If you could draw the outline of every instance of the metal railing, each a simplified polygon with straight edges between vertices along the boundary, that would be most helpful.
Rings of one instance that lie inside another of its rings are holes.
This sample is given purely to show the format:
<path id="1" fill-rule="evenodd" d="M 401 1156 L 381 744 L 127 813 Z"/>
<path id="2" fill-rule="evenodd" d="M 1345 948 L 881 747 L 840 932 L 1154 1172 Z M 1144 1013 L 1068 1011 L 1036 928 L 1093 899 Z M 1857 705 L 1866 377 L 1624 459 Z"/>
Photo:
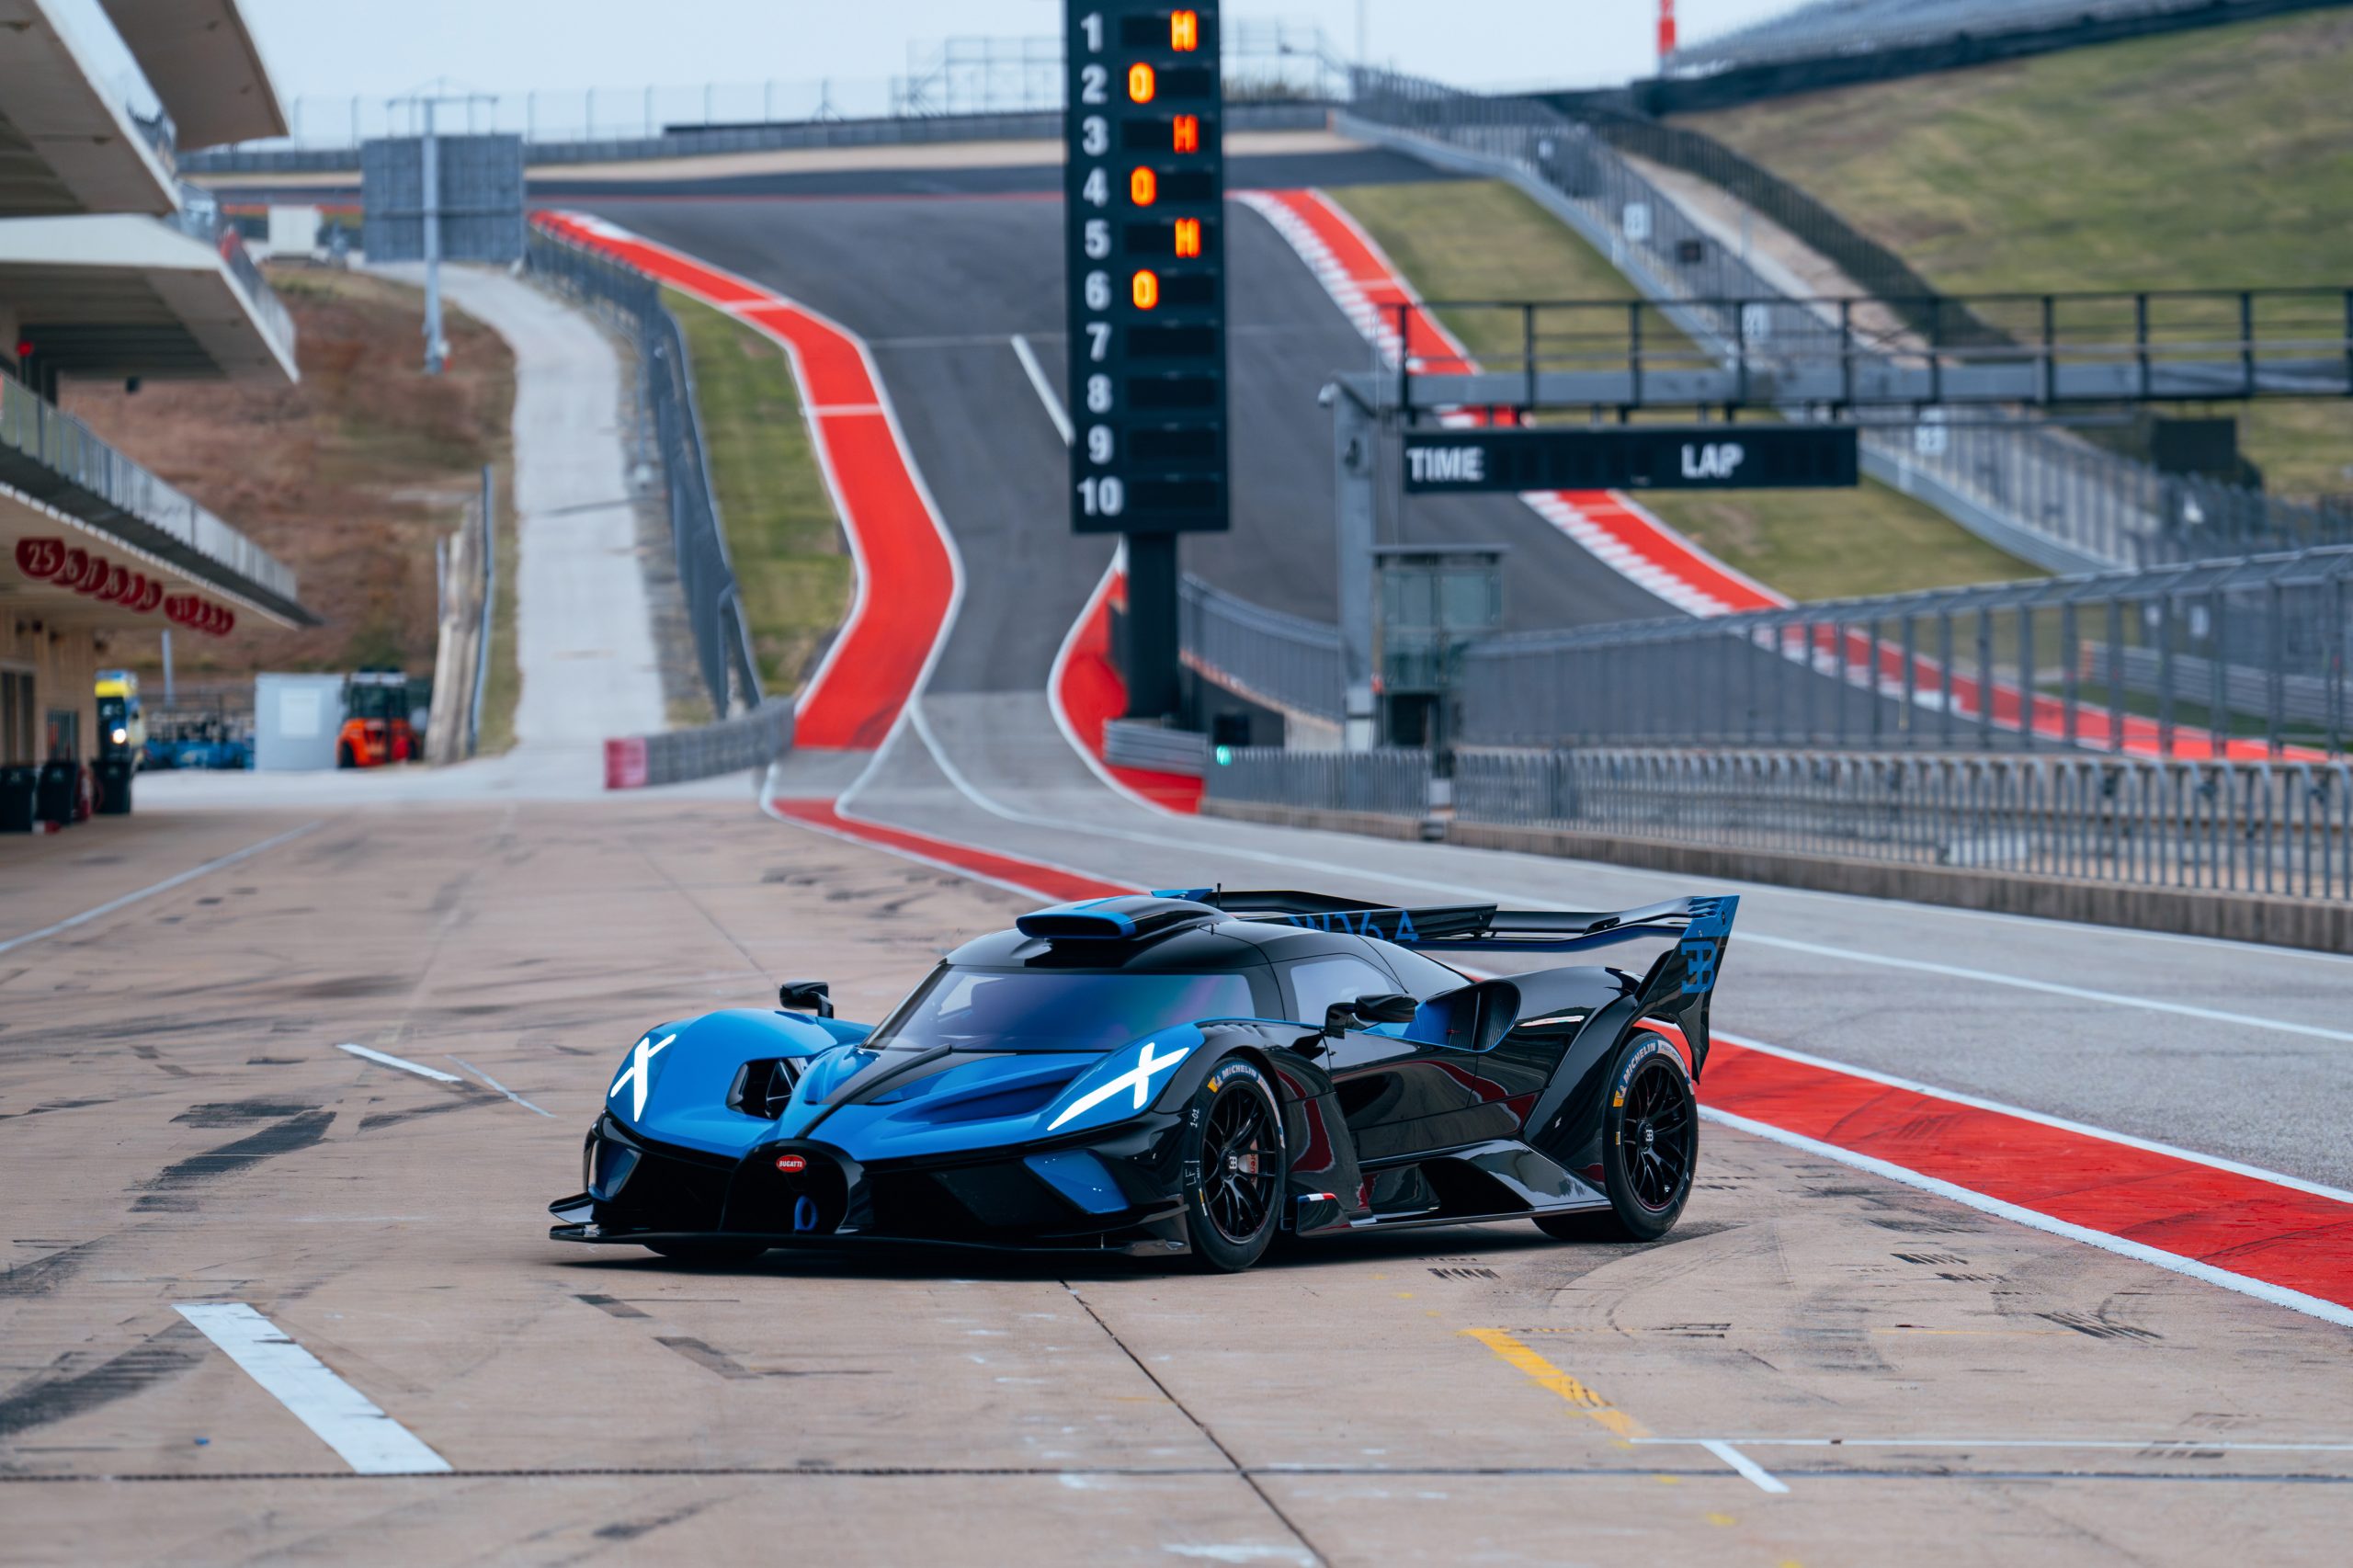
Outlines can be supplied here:
<path id="1" fill-rule="evenodd" d="M 2069 24 L 2181 13 L 2211 13 L 2238 5 L 2238 0 L 1802 0 L 1774 15 L 1679 48 L 1668 58 L 1668 69 L 1680 74 L 1700 73 L 1764 62 L 1853 52 Z"/>
<path id="2" fill-rule="evenodd" d="M 1542 753 L 1463 752 L 1455 758 L 1453 805 L 1459 820 L 1525 824 L 1717 846 L 2013 872 L 2097 882 L 2353 899 L 2353 768 L 2345 764 L 2279 764 L 2095 757 L 1602 749 Z"/>
<path id="3" fill-rule="evenodd" d="M 1796 745 L 1864 748 L 2084 749 L 2165 756 L 2211 755 L 2220 744 L 2237 755 L 2342 754 L 2353 733 L 2347 675 L 2352 546 L 2144 570 L 1802 605 L 1704 619 L 1679 619 L 1503 636 L 1472 645 L 1462 657 L 1460 733 L 1467 744 L 1544 746 L 1619 743 Z"/>
<path id="4" fill-rule="evenodd" d="M 1354 72 L 1347 124 L 1378 139 L 1399 140 L 1441 161 L 1513 179 L 1583 234 L 1722 369 L 1741 364 L 1744 343 L 1788 345 L 1847 334 L 1833 351 L 1866 377 L 1886 375 L 1885 329 L 1869 325 L 1875 312 L 1901 320 L 1880 301 L 1856 301 L 1842 323 L 1790 299 L 1632 167 L 1597 131 L 1529 97 L 1480 97 L 1421 78 L 1360 68 Z M 1927 502 L 1996 544 L 2050 570 L 2075 570 L 2188 560 L 2211 552 L 2217 540 L 2194 529 L 2177 540 L 2165 510 L 2175 483 L 2144 465 L 2042 426 L 2003 422 L 1999 408 L 1973 411 L 1974 427 L 1956 428 L 1938 406 L 1920 419 L 1867 425 L 1862 438 L 1864 472 Z M 2209 483 L 2200 484 L 2196 520 L 2228 517 L 2233 538 L 2255 548 L 2291 548 L 2312 539 L 2310 509 L 2284 507 L 2259 494 Z M 2352 334 L 2339 322 L 2329 334 L 2339 348 Z M 1790 416 L 1810 416 L 1810 406 L 1788 405 Z M 1877 337 L 1851 335 L 1858 320 Z"/>
<path id="5" fill-rule="evenodd" d="M 0 480 L 236 593 L 271 601 L 272 608 L 308 624 L 312 619 L 297 602 L 296 574 L 248 539 L 187 495 L 110 448 L 80 420 L 62 411 L 6 373 L 0 371 Z"/>
<path id="6" fill-rule="evenodd" d="M 1209 767 L 1205 775 L 1207 794 L 1216 800 L 1418 818 L 1428 809 L 1431 772 L 1429 753 L 1419 749 L 1388 748 L 1356 752 L 1322 752 L 1267 747 L 1231 748 L 1228 761 Z"/>
<path id="7" fill-rule="evenodd" d="M 494 92 L 469 96 L 462 128 L 443 119 L 444 134 L 513 133 L 524 137 L 532 163 L 581 161 L 601 148 L 608 156 L 651 155 L 609 150 L 733 134 L 746 147 L 768 145 L 747 133 L 808 125 L 868 125 L 871 141 L 935 139 L 889 134 L 891 122 L 1026 118 L 1028 136 L 1059 135 L 1064 85 L 1062 39 L 1056 36 L 961 37 L 909 45 L 906 72 L 885 75 L 721 81 Z M 1294 19 L 1228 17 L 1222 40 L 1225 95 L 1230 105 L 1324 104 L 1346 92 L 1347 66 L 1316 24 Z M 298 163 L 256 164 L 255 158 L 355 152 L 364 140 L 419 134 L 414 99 L 354 96 L 295 97 L 287 101 L 290 136 L 183 154 L 184 167 L 210 172 L 304 166 Z"/>
<path id="8" fill-rule="evenodd" d="M 1343 668 L 1339 631 L 1335 626 L 1259 607 L 1188 574 L 1179 586 L 1179 645 L 1185 664 L 1215 683 L 1269 708 L 1337 722 L 1342 716 Z"/>
<path id="9" fill-rule="evenodd" d="M 268 284 L 258 265 L 253 259 L 233 222 L 224 216 L 217 198 L 204 188 L 183 181 L 179 185 L 180 208 L 162 221 L 169 227 L 204 243 L 218 254 L 234 283 L 266 332 L 290 363 L 295 358 L 297 334 L 291 314 Z"/>
<path id="10" fill-rule="evenodd" d="M 637 353 L 640 398 L 654 441 L 676 567 L 704 684 L 715 714 L 723 721 L 759 706 L 764 699 L 755 653 L 711 486 L 696 406 L 690 360 L 679 325 L 664 306 L 657 281 L 614 257 L 561 240 L 534 226 L 527 235 L 525 266 L 543 284 L 600 312 L 614 326 L 631 335 Z"/>
<path id="11" fill-rule="evenodd" d="M 1825 753 L 1802 750 L 1693 751 L 1660 747 L 1549 751 L 1463 750 L 1453 757 L 1452 819 L 1686 844 L 2048 877 L 2090 883 L 2353 900 L 2353 767 L 2344 764 L 2201 761 L 2060 756 Z M 1426 752 L 1317 753 L 1247 748 L 1206 775 L 1209 801 L 1426 819 L 1431 769 Z"/>

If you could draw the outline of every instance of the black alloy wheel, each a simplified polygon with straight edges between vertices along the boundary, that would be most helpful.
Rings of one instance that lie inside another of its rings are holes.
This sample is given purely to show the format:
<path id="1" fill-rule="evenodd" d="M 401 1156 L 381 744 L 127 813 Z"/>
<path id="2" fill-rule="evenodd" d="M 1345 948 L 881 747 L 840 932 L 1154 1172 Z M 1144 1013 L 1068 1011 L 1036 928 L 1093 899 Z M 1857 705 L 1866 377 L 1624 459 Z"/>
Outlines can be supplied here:
<path id="1" fill-rule="evenodd" d="M 1265 1076 L 1246 1060 L 1233 1059 L 1214 1069 L 1188 1108 L 1188 1162 L 1199 1177 L 1188 1182 L 1184 1195 L 1194 1266 L 1212 1271 L 1232 1272 L 1248 1268 L 1264 1256 L 1276 1233 L 1286 1165 L 1278 1102 Z"/>
<path id="2" fill-rule="evenodd" d="M 1662 1035 L 1638 1028 L 1622 1046 L 1612 1073 L 1610 1099 L 1603 1110 L 1601 1155 L 1609 1208 L 1539 1218 L 1537 1224 L 1548 1233 L 1563 1240 L 1654 1241 L 1665 1235 L 1676 1224 L 1690 1193 L 1698 1157 L 1699 1128 L 1695 1093 L 1679 1051 Z"/>

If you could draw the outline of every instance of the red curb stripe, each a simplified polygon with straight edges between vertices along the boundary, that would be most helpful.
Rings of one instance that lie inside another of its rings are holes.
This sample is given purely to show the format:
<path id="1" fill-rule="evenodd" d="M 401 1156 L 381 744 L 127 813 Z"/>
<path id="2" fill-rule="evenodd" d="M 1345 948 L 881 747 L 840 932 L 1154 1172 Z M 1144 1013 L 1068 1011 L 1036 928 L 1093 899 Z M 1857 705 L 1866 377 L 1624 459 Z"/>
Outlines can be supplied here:
<path id="1" fill-rule="evenodd" d="M 2353 1205 L 2243 1174 L 1771 1053 L 1718 1036 L 1704 1073 L 1704 1104 L 1859 1154 L 1867 1155 L 2058 1220 L 2344 1306 L 2353 1307 Z"/>
<path id="2" fill-rule="evenodd" d="M 771 812 L 824 831 L 897 852 L 998 883 L 1009 883 L 1058 903 L 1130 893 L 1141 891 L 1131 886 L 1108 881 L 906 830 L 842 815 L 830 801 L 779 799 L 768 801 Z"/>
<path id="3" fill-rule="evenodd" d="M 1197 814 L 1206 784 L 1203 778 L 1110 765 L 1105 757 L 1105 725 L 1127 711 L 1127 694 L 1123 679 L 1110 655 L 1112 603 L 1124 603 L 1125 574 L 1116 569 L 1106 574 L 1082 610 L 1054 672 L 1053 701 L 1065 726 L 1099 767 L 1123 788 L 1166 811 L 1186 814 Z"/>
<path id="4" fill-rule="evenodd" d="M 858 559 L 858 592 L 849 619 L 796 702 L 795 744 L 805 749 L 873 750 L 879 747 L 914 693 L 954 604 L 957 574 L 945 532 L 924 496 L 913 460 L 886 413 L 888 399 L 869 367 L 862 339 L 788 299 L 604 222 L 576 213 L 540 211 L 534 221 L 569 241 L 608 254 L 765 332 L 786 346 L 805 414 L 813 427 L 829 486 Z"/>

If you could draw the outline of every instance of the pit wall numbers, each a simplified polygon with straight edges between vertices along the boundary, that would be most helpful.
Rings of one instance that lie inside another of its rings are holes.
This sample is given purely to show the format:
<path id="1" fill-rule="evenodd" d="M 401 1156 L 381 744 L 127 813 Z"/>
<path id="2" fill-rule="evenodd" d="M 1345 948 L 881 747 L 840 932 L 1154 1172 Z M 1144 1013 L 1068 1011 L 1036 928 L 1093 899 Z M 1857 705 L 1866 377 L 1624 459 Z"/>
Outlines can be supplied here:
<path id="1" fill-rule="evenodd" d="M 1073 531 L 1137 533 L 1221 531 L 1228 527 L 1223 181 L 1218 7 L 1073 1 L 1066 7 L 1066 128 L 1065 219 L 1068 350 L 1067 400 L 1073 426 L 1070 493 Z"/>

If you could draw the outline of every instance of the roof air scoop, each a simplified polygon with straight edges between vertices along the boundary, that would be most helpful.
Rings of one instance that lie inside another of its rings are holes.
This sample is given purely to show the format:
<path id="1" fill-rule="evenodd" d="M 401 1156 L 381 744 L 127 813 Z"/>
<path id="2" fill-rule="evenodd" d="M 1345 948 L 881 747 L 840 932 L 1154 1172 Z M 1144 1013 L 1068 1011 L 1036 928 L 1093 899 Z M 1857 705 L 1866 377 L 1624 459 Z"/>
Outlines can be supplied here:
<path id="1" fill-rule="evenodd" d="M 1146 894 L 1134 894 L 1055 905 L 1018 916 L 1015 926 L 1025 936 L 1054 942 L 1120 941 L 1134 940 L 1181 926 L 1199 924 L 1219 918 L 1217 911 L 1193 901 Z"/>

